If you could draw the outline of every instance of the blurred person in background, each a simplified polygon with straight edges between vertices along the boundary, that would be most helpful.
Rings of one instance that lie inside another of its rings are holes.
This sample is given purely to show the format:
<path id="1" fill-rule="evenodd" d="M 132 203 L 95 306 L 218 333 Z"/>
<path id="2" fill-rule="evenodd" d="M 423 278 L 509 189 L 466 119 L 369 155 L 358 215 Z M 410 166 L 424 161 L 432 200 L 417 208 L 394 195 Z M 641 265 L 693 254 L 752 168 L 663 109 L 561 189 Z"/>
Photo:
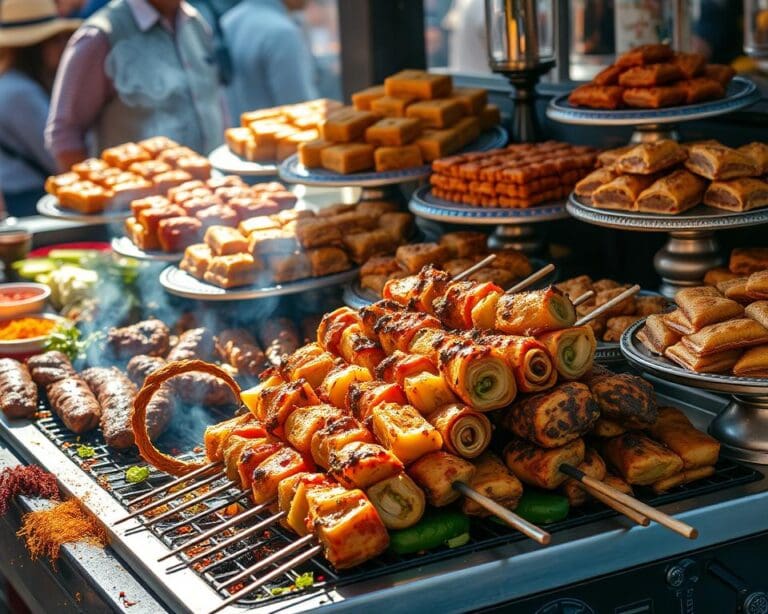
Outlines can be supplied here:
<path id="1" fill-rule="evenodd" d="M 55 171 L 55 163 L 45 148 L 43 135 L 54 77 L 67 41 L 71 34 L 80 25 L 79 21 L 60 18 L 54 0 L 3 0 L 0 4 L 0 184 L 9 214 L 17 216 L 34 215 L 36 201 L 44 194 L 43 188 L 46 177 Z"/>
<path id="2" fill-rule="evenodd" d="M 244 111 L 300 102 L 318 97 L 313 68 L 314 64 L 303 30 L 290 13 L 305 9 L 306 0 L 242 0 L 239 4 L 225 14 L 221 22 L 225 40 L 232 60 L 233 78 L 228 87 L 228 94 L 231 118 L 236 122 Z"/>
<path id="3" fill-rule="evenodd" d="M 94 151 L 158 135 L 166 136 L 201 153 L 208 153 L 222 142 L 226 120 L 209 28 L 197 11 L 184 0 L 114 0 L 89 18 L 70 40 L 56 78 L 46 132 L 46 142 L 62 170 L 89 156 L 86 138 L 92 132 Z"/>
<path id="4" fill-rule="evenodd" d="M 452 4 L 452 0 L 424 0 L 425 43 L 428 67 L 444 67 L 448 65 L 448 32 L 445 28 L 444 20 Z"/>

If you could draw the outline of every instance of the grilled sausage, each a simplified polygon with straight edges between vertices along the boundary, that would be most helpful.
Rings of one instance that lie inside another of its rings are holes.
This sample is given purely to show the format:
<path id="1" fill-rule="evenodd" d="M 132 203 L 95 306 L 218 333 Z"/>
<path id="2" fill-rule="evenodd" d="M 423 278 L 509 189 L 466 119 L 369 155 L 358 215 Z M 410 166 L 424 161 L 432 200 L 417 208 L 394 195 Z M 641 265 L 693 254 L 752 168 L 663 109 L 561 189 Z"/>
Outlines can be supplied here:
<path id="1" fill-rule="evenodd" d="M 37 385 L 45 387 L 55 382 L 75 375 L 75 371 L 66 355 L 57 351 L 50 351 L 39 355 L 29 358 L 27 363 L 32 379 Z"/>
<path id="2" fill-rule="evenodd" d="M 240 375 L 248 377 L 258 377 L 259 373 L 267 367 L 267 361 L 263 352 L 249 332 L 243 329 L 227 329 L 220 332 L 215 338 L 215 349 L 221 359 L 238 370 Z"/>
<path id="3" fill-rule="evenodd" d="M 119 449 L 127 449 L 135 443 L 133 431 L 131 427 L 131 416 L 133 401 L 137 391 L 136 387 L 128 377 L 115 367 L 107 368 L 100 368 L 96 367 L 85 370 L 80 374 L 95 395 L 101 407 L 100 426 L 107 445 Z M 150 436 L 153 437 L 157 434 L 150 431 Z"/>
<path id="4" fill-rule="evenodd" d="M 8 358 L 0 359 L 0 408 L 8 418 L 30 418 L 36 413 L 38 397 L 37 387 L 31 378 L 29 371 L 25 365 L 15 360 Z"/>
<path id="5" fill-rule="evenodd" d="M 168 352 L 170 335 L 169 329 L 162 321 L 155 319 L 148 319 L 126 327 L 110 329 L 107 336 L 106 347 L 107 352 L 116 359 L 125 359 L 138 354 L 144 354 L 154 356 L 163 356 Z"/>
<path id="6" fill-rule="evenodd" d="M 46 387 L 46 391 L 51 408 L 57 414 L 68 429 L 77 434 L 86 432 L 96 427 L 99 423 L 101 412 L 101 408 L 95 396 L 84 380 L 79 375 L 74 375 L 65 379 L 60 379 Z"/>
<path id="7" fill-rule="evenodd" d="M 208 360 L 212 357 L 214 346 L 214 341 L 213 336 L 208 329 L 201 327 L 187 330 L 180 335 L 178 341 L 170 351 L 167 356 L 168 361 L 195 359 Z"/>
<path id="8" fill-rule="evenodd" d="M 259 328 L 258 333 L 259 340 L 266 356 L 270 363 L 274 365 L 279 365 L 282 357 L 284 355 L 293 353 L 300 345 L 299 334 L 295 326 L 291 320 L 287 318 L 277 318 L 263 321 Z"/>

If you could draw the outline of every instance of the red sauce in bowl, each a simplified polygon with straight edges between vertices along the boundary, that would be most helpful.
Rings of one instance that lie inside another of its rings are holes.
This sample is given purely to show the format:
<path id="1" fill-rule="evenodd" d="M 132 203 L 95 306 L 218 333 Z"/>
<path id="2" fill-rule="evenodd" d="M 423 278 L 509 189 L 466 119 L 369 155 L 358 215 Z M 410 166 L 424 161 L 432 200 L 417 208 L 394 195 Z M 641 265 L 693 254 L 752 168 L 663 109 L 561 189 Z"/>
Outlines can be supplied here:
<path id="1" fill-rule="evenodd" d="M 0 289 L 0 303 L 12 303 L 39 297 L 42 293 L 41 289 L 33 288 L 9 288 L 5 289 Z"/>

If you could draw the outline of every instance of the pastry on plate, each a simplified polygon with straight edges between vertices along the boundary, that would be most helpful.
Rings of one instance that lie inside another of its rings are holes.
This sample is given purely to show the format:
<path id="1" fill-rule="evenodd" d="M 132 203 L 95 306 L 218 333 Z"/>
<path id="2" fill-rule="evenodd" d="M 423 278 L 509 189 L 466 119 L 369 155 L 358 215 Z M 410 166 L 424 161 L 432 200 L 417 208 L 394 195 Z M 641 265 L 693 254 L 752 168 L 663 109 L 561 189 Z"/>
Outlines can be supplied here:
<path id="1" fill-rule="evenodd" d="M 704 198 L 704 203 L 709 206 L 732 211 L 741 212 L 768 206 L 768 182 L 752 177 L 741 177 L 724 181 L 713 181 L 707 189 Z"/>
<path id="2" fill-rule="evenodd" d="M 635 108 L 660 108 L 678 105 L 685 102 L 687 95 L 686 90 L 675 84 L 670 85 L 641 88 L 628 88 L 624 90 L 622 97 L 623 101 L 627 106 Z"/>
<path id="3" fill-rule="evenodd" d="M 727 267 L 716 267 L 709 270 L 705 275 L 703 281 L 705 285 L 714 286 L 723 281 L 726 281 L 738 278 L 739 274 L 731 272 Z"/>
<path id="4" fill-rule="evenodd" d="M 592 205 L 597 208 L 631 211 L 636 210 L 635 203 L 641 192 L 653 183 L 653 178 L 649 176 L 633 175 L 621 175 L 598 188 L 592 193 Z"/>
<path id="5" fill-rule="evenodd" d="M 651 351 L 657 354 L 663 355 L 666 349 L 679 341 L 682 335 L 667 326 L 663 317 L 658 314 L 653 314 L 646 318 L 644 326 L 638 331 L 637 336 L 640 341 Z"/>
<path id="6" fill-rule="evenodd" d="M 736 150 L 723 145 L 701 144 L 696 144 L 689 147 L 689 155 L 684 164 L 691 172 L 711 180 L 723 180 L 757 175 L 758 168 L 751 158 Z"/>
<path id="7" fill-rule="evenodd" d="M 745 309 L 745 315 L 761 324 L 764 327 L 768 328 L 768 300 L 758 300 L 748 305 Z"/>
<path id="8" fill-rule="evenodd" d="M 617 173 L 612 169 L 601 167 L 592 172 L 581 180 L 575 185 L 574 192 L 579 199 L 587 203 L 591 203 L 591 198 L 594 191 L 601 186 L 611 181 L 617 177 Z"/>
<path id="9" fill-rule="evenodd" d="M 703 179 L 686 170 L 680 169 L 658 180 L 640 194 L 636 202 L 636 207 L 638 211 L 650 213 L 658 213 L 675 214 L 684 212 L 700 203 L 704 194 L 706 183 Z"/>
<path id="10" fill-rule="evenodd" d="M 662 85 L 683 79 L 685 75 L 679 66 L 673 63 L 658 63 L 630 68 L 621 74 L 618 79 L 619 85 L 626 87 L 648 87 Z"/>
<path id="11" fill-rule="evenodd" d="M 622 106 L 624 88 L 617 86 L 604 86 L 587 84 L 578 87 L 571 92 L 568 99 L 569 103 L 575 106 L 581 106 L 599 109 L 609 109 L 614 110 Z"/>
<path id="12" fill-rule="evenodd" d="M 760 175 L 768 174 L 768 144 L 761 142 L 752 142 L 737 148 L 737 151 L 751 159 L 757 167 L 757 174 Z"/>
<path id="13" fill-rule="evenodd" d="M 751 274 L 747 281 L 746 288 L 746 292 L 749 297 L 753 299 L 768 299 L 768 270 L 763 270 Z"/>
<path id="14" fill-rule="evenodd" d="M 733 368 L 734 375 L 746 377 L 753 377 L 768 378 L 768 345 L 762 345 L 747 350 L 736 363 Z"/>
<path id="15" fill-rule="evenodd" d="M 694 334 L 683 337 L 681 343 L 693 353 L 703 356 L 735 349 L 739 349 L 768 343 L 768 330 L 753 319 L 746 318 L 739 318 L 706 326 Z"/>
<path id="16" fill-rule="evenodd" d="M 693 104 L 710 100 L 718 99 L 724 97 L 725 91 L 723 87 L 718 81 L 703 77 L 681 81 L 676 84 L 686 92 L 686 104 Z"/>
<path id="17" fill-rule="evenodd" d="M 676 142 L 668 138 L 657 141 L 637 145 L 617 158 L 615 162 L 616 169 L 623 173 L 649 175 L 668 168 L 686 159 L 687 155 L 686 150 Z"/>
<path id="18" fill-rule="evenodd" d="M 740 304 L 733 300 L 721 296 L 687 292 L 692 289 L 684 289 L 677 293 L 675 300 L 679 308 L 696 330 L 700 329 L 706 326 L 727 320 L 743 317 L 744 309 Z"/>
<path id="19" fill-rule="evenodd" d="M 747 275 L 761 270 L 768 269 L 768 247 L 756 247 L 754 248 L 734 248 L 731 253 L 729 264 L 729 268 L 731 272 L 743 275 Z"/>
<path id="20" fill-rule="evenodd" d="M 627 67 L 664 62 L 671 60 L 674 54 L 669 45 L 661 44 L 645 44 L 628 50 L 617 58 L 615 65 L 621 67 Z"/>
<path id="21" fill-rule="evenodd" d="M 741 350 L 729 350 L 707 355 L 696 354 L 686 347 L 681 341 L 667 348 L 664 352 L 664 356 L 670 360 L 687 369 L 699 373 L 720 373 L 729 372 L 736 363 L 741 354 Z"/>
<path id="22" fill-rule="evenodd" d="M 726 280 L 718 283 L 716 287 L 726 297 L 741 303 L 751 303 L 754 299 L 749 296 L 747 292 L 747 288 L 748 276 L 741 276 L 734 279 Z"/>
<path id="23" fill-rule="evenodd" d="M 698 76 L 703 73 L 706 63 L 706 59 L 702 54 L 696 53 L 675 52 L 671 62 L 680 68 L 686 79 L 691 79 Z"/>
<path id="24" fill-rule="evenodd" d="M 703 76 L 717 81 L 725 88 L 735 75 L 735 71 L 731 66 L 720 64 L 708 64 L 704 67 Z"/>

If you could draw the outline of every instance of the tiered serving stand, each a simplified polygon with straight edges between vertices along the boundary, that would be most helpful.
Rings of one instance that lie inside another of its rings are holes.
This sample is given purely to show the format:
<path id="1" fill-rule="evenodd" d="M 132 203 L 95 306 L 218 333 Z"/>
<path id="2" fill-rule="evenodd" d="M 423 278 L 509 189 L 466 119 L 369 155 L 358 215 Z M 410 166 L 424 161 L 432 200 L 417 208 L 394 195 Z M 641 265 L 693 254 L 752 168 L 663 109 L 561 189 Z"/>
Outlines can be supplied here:
<path id="1" fill-rule="evenodd" d="M 731 396 L 731 403 L 710 423 L 709 432 L 722 443 L 724 455 L 740 460 L 768 465 L 768 378 L 737 377 L 732 375 L 696 373 L 683 368 L 665 358 L 651 353 L 637 338 L 637 333 L 644 324 L 642 319 L 628 328 L 620 340 L 621 351 L 630 364 L 646 374 L 681 384 Z"/>
<path id="2" fill-rule="evenodd" d="M 768 222 L 768 210 L 759 210 L 743 213 L 734 213 L 702 206 L 697 207 L 681 215 L 657 215 L 596 209 L 580 202 L 571 195 L 567 206 L 568 212 L 577 219 L 591 224 L 626 230 L 669 233 L 668 243 L 655 255 L 654 264 L 663 281 L 660 292 L 669 297 L 682 287 L 696 285 L 701 282 L 706 271 L 723 263 L 714 231 L 749 226 Z M 736 76 L 729 85 L 724 99 L 702 103 L 654 110 L 599 110 L 574 107 L 568 103 L 568 94 L 552 99 L 547 109 L 547 116 L 556 121 L 576 125 L 610 127 L 621 126 L 635 126 L 631 142 L 653 141 L 663 138 L 677 138 L 676 126 L 681 123 L 725 114 L 748 106 L 760 99 L 759 91 L 753 82 Z"/>

